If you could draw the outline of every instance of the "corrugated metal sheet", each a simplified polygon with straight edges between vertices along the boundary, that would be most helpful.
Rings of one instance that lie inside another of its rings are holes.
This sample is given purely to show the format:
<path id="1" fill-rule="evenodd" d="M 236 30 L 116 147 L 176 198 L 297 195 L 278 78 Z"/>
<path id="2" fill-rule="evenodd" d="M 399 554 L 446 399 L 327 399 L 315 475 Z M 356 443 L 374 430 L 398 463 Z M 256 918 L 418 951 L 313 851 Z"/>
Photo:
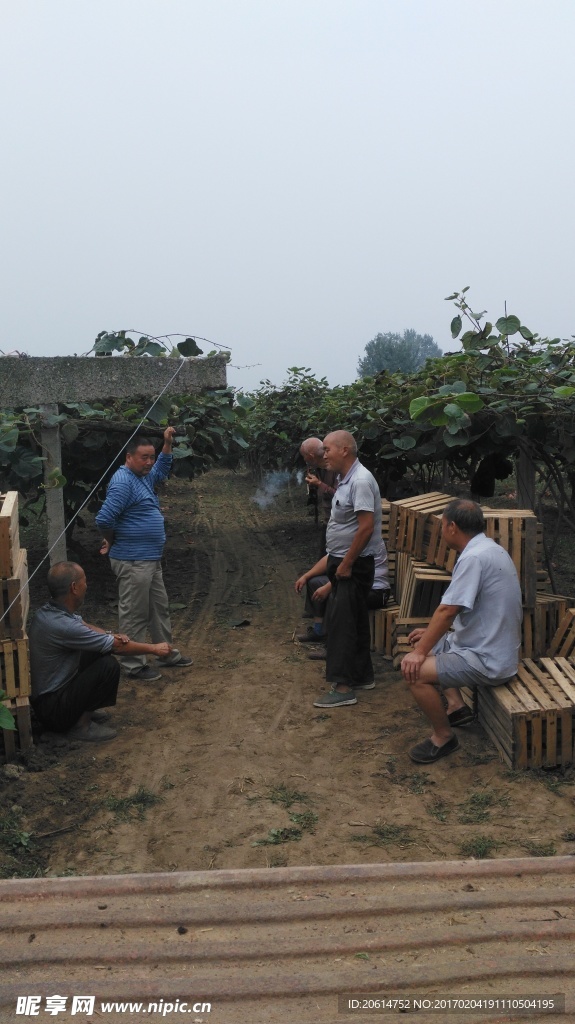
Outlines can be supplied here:
<path id="1" fill-rule="evenodd" d="M 340 1011 L 338 997 L 377 994 L 389 997 L 474 995 L 491 996 L 567 994 L 567 1015 L 510 1016 L 506 1013 L 417 1012 L 418 1023 L 446 1021 L 575 1020 L 574 950 L 575 924 L 575 858 L 558 858 L 223 871 L 0 882 L 1 929 L 0 962 L 1 1024 L 28 1019 L 16 1013 L 17 997 L 32 994 L 44 996 L 38 1019 L 113 1021 L 195 1020 L 249 1024 L 390 1019 L 388 1014 Z M 73 995 L 95 995 L 97 1011 L 92 1018 L 69 1014 Z M 101 1000 L 143 1001 L 145 1007 L 135 1012 L 102 1011 Z M 67 1012 L 49 1017 L 44 1006 L 45 996 L 68 995 Z M 164 1009 L 178 1000 L 188 1004 L 185 1012 Z M 192 1009 L 201 1002 L 211 1003 L 211 1012 Z M 148 1003 L 161 1000 L 165 1006 L 148 1012 Z"/>

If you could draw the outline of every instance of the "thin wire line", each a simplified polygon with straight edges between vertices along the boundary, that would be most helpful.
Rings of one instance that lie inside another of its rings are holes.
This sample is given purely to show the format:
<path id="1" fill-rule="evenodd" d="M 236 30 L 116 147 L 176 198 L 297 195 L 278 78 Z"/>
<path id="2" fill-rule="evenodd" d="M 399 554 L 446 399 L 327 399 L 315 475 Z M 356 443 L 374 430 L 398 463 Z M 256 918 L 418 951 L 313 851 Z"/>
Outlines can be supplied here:
<path id="1" fill-rule="evenodd" d="M 152 403 L 126 442 L 122 445 L 93 488 L 84 501 L 79 507 L 54 542 L 36 568 L 31 574 L 0 618 L 0 623 L 4 620 L 23 592 L 28 588 L 31 581 L 69 528 L 83 509 L 113 466 L 119 454 L 124 450 L 143 424 L 150 412 L 180 372 L 186 360 L 182 358 L 175 373 Z"/>

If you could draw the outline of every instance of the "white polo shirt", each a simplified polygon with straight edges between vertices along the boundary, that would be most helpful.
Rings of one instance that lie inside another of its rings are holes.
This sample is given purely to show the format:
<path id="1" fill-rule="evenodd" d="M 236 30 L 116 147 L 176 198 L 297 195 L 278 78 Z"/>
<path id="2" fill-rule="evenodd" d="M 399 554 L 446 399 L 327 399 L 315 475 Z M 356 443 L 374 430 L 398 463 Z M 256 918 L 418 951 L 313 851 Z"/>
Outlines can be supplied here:
<path id="1" fill-rule="evenodd" d="M 453 633 L 447 635 L 449 650 L 459 653 L 469 665 L 490 678 L 503 679 L 514 676 L 518 666 L 523 612 L 521 591 L 515 566 L 507 552 L 483 533 L 472 538 L 461 553 L 454 567 L 451 583 L 442 598 L 441 605 L 458 606 L 462 609 L 454 620 Z"/>
<path id="2" fill-rule="evenodd" d="M 357 512 L 368 511 L 374 513 L 374 526 L 372 536 L 360 556 L 377 555 L 381 545 L 381 499 L 378 485 L 374 477 L 357 459 L 346 475 L 339 483 L 332 500 L 331 514 L 326 533 L 326 547 L 328 554 L 337 557 L 344 557 L 351 545 L 358 527 Z"/>

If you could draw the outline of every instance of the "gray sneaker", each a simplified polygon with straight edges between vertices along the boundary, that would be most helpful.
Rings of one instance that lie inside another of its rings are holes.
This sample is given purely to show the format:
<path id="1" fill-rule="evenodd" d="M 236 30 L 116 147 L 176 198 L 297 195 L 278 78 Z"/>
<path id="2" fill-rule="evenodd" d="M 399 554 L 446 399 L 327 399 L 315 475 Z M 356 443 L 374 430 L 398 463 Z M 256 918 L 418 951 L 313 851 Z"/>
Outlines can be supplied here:
<path id="1" fill-rule="evenodd" d="M 91 721 L 87 728 L 79 728 L 75 727 L 66 734 L 69 740 L 77 740 L 91 742 L 98 742 L 110 740 L 117 736 L 117 732 L 114 728 Z"/>
<path id="2" fill-rule="evenodd" d="M 148 665 L 146 665 L 139 669 L 126 673 L 128 679 L 148 682 L 155 681 L 162 678 L 161 673 L 156 669 Z"/>
<path id="3" fill-rule="evenodd" d="M 328 708 L 342 706 L 357 704 L 357 698 L 353 692 L 340 692 L 333 689 L 315 701 L 313 707 Z"/>

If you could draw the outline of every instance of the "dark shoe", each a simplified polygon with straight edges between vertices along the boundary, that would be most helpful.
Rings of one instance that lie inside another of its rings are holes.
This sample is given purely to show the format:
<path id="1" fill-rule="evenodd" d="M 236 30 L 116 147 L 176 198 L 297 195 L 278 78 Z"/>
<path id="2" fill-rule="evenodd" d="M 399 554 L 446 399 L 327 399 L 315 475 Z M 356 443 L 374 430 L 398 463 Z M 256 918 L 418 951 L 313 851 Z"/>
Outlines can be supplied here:
<path id="1" fill-rule="evenodd" d="M 341 692 L 333 689 L 314 702 L 314 707 L 329 708 L 357 704 L 357 698 L 353 692 Z"/>
<path id="2" fill-rule="evenodd" d="M 305 633 L 300 634 L 296 634 L 295 639 L 301 643 L 313 643 L 320 644 L 325 643 L 325 635 L 316 633 L 312 627 L 308 627 Z"/>
<path id="3" fill-rule="evenodd" d="M 168 656 L 168 658 L 158 658 L 158 664 L 164 667 L 172 668 L 173 667 L 187 667 L 193 665 L 193 659 L 190 657 L 184 656 L 178 653 L 177 654 Z"/>
<path id="4" fill-rule="evenodd" d="M 87 728 L 74 728 L 67 733 L 67 739 L 91 742 L 98 742 L 110 740 L 116 737 L 117 733 L 114 728 L 104 725 L 99 725 L 92 720 Z"/>
<path id="5" fill-rule="evenodd" d="M 102 709 L 98 709 L 91 713 L 91 717 L 92 721 L 98 724 L 102 724 L 106 722 L 111 718 L 110 713 Z"/>
<path id="6" fill-rule="evenodd" d="M 442 746 L 437 747 L 430 738 L 415 746 L 409 753 L 410 758 L 415 762 L 424 764 L 431 763 L 455 751 L 459 748 L 459 741 L 455 735 Z"/>
<path id="7" fill-rule="evenodd" d="M 375 681 L 371 681 L 363 684 L 354 685 L 353 690 L 370 690 L 375 688 Z"/>
<path id="8" fill-rule="evenodd" d="M 127 673 L 127 678 L 136 681 L 142 681 L 149 682 L 158 680 L 162 678 L 161 673 L 156 669 L 148 665 L 146 665 L 139 669 Z"/>
<path id="9" fill-rule="evenodd" d="M 326 655 L 325 651 L 313 651 L 308 654 L 308 660 L 321 661 L 326 661 Z"/>
<path id="10" fill-rule="evenodd" d="M 448 719 L 451 726 L 459 727 L 468 725 L 475 721 L 475 716 L 471 709 L 465 706 L 448 713 L 447 714 Z"/>

